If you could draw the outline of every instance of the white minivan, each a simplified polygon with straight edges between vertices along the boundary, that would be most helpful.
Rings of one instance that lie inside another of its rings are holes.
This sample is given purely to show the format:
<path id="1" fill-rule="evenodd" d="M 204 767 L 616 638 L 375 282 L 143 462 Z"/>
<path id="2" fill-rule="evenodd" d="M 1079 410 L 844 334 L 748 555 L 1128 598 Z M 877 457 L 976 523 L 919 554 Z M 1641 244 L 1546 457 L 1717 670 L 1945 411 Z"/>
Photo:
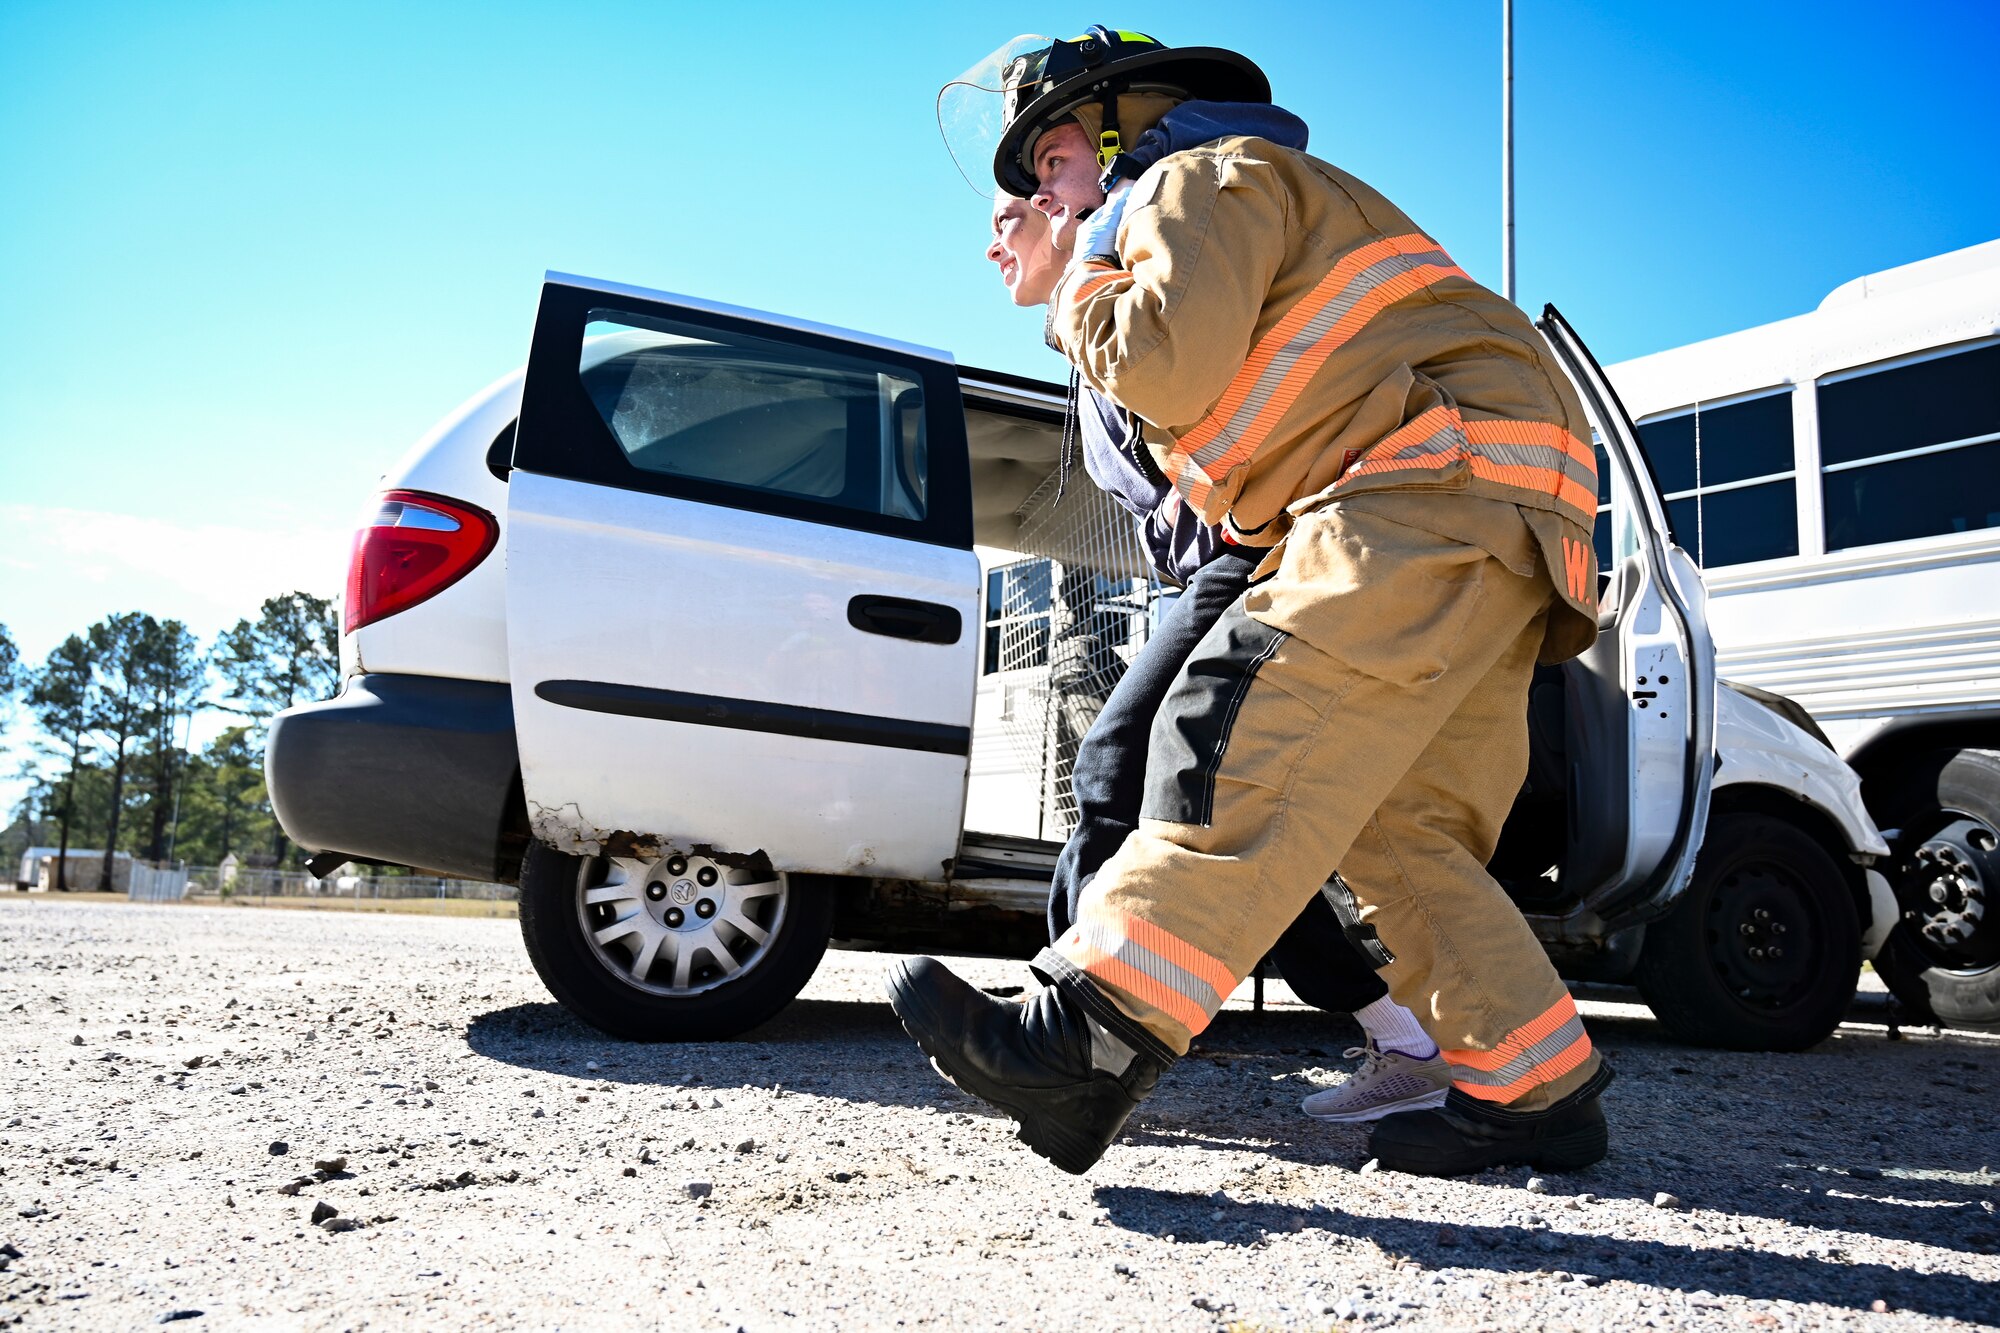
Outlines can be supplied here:
<path id="1" fill-rule="evenodd" d="M 860 334 L 601 281 L 548 276 L 525 369 L 488 387 L 430 433 L 386 477 L 356 537 L 343 610 L 341 694 L 282 713 L 270 730 L 266 776 L 280 822 L 320 868 L 349 859 L 520 882 L 520 922 L 532 963 L 558 1000 L 603 1031 L 640 1040 L 721 1038 L 755 1026 L 789 1003 L 832 947 L 1029 956 L 1041 943 L 1056 840 L 965 827 L 984 621 L 981 547 L 1074 562 L 1075 551 L 1033 550 L 1027 505 L 1060 462 L 1064 397 L 1058 386 L 956 366 L 946 354 Z M 1605 502 L 1616 496 L 1599 643 L 1578 660 L 1539 672 L 1527 702 L 1533 760 L 1492 866 L 1567 976 L 1634 981 L 1664 1023 L 1683 1038 L 1739 1048 L 1802 1048 L 1831 1032 L 1896 914 L 1876 861 L 1888 854 L 1850 771 L 1789 700 L 1717 681 L 1699 570 L 1676 547 L 1633 429 L 1588 353 L 1552 308 L 1540 323 L 1596 421 Z M 1289 930 L 1271 960 L 1308 1003 L 1345 899 L 1336 879 Z"/>

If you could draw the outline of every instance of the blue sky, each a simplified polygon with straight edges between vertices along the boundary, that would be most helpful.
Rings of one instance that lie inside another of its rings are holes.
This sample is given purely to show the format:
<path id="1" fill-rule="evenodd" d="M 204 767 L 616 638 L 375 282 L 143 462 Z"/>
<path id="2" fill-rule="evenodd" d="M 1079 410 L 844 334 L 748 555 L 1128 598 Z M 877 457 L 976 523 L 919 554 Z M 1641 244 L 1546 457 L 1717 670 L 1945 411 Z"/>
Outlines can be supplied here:
<path id="1" fill-rule="evenodd" d="M 1062 367 L 1039 343 L 1039 316 L 1006 306 L 982 251 L 985 206 L 957 177 L 931 119 L 936 86 L 1015 32 L 1074 32 L 1099 19 L 1181 44 L 1234 45 L 1266 65 L 1280 101 L 1309 120 L 1315 151 L 1383 189 L 1477 276 L 1498 285 L 1499 1 L 1144 4 L 1120 10 L 823 4 L 113 4 L 9 0 L 0 14 L 0 490 L 0 615 L 32 660 L 95 617 L 131 607 L 180 616 L 205 635 L 292 585 L 336 588 L 345 531 L 383 468 L 450 407 L 523 359 L 541 272 L 556 268 L 765 308 L 948 348 L 968 362 L 1053 377 Z M 2000 51 L 2000 4 L 1632 4 L 1518 0 L 1519 279 L 1524 306 L 1554 299 L 1608 361 L 1803 312 L 1844 279 L 2000 236 L 1990 85 Z"/>

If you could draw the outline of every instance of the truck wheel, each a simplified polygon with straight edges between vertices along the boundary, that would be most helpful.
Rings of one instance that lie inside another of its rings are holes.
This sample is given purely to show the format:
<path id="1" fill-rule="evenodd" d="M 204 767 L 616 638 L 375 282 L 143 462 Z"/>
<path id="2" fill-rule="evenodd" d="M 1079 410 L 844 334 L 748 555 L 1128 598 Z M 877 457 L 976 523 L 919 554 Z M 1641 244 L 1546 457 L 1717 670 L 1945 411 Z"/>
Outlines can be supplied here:
<path id="1" fill-rule="evenodd" d="M 2000 753 L 1988 750 L 1940 750 L 1911 763 L 1884 784 L 1877 823 L 1896 832 L 1887 872 L 1902 917 L 1875 960 L 1875 967 L 1893 993 L 1921 1018 L 1963 1028 L 2000 1030 Z"/>
<path id="2" fill-rule="evenodd" d="M 1860 963 L 1860 926 L 1847 880 L 1838 862 L 1806 831 L 1771 815 L 1737 811 L 1712 818 L 1688 888 L 1668 914 L 1648 926 L 1634 978 L 1644 999 L 1671 1034 L 1687 1042 L 1737 1050 L 1799 1050 L 1821 1042 L 1835 1029 L 1855 993 Z"/>
<path id="3" fill-rule="evenodd" d="M 524 860 L 520 885 L 520 926 L 530 959 L 547 988 L 566 1009 L 609 1035 L 635 1041 L 703 1041 L 732 1037 L 769 1019 L 796 997 L 813 973 L 831 936 L 832 894 L 793 888 L 785 876 L 731 868 L 706 857 L 676 855 L 658 859 L 570 856 L 537 844 Z"/>

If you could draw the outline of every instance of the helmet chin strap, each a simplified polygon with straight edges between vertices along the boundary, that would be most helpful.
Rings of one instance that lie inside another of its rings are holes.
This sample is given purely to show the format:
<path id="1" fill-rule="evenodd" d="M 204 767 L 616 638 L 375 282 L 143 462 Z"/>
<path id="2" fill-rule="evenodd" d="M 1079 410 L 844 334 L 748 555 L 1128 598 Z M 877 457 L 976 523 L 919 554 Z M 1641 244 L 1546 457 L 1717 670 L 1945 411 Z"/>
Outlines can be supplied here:
<path id="1" fill-rule="evenodd" d="M 1107 88 L 1100 96 L 1101 124 L 1096 147 L 1097 163 L 1101 172 L 1108 172 L 1112 163 L 1123 151 L 1119 128 L 1117 106 L 1118 94 L 1116 90 Z M 1080 211 L 1075 215 L 1080 222 L 1095 213 L 1097 205 Z"/>
<path id="2" fill-rule="evenodd" d="M 1117 105 L 1118 96 L 1116 90 L 1107 90 L 1100 98 L 1101 115 L 1102 119 L 1096 148 L 1097 162 L 1101 172 L 1109 169 L 1113 160 L 1123 152 L 1119 127 Z"/>

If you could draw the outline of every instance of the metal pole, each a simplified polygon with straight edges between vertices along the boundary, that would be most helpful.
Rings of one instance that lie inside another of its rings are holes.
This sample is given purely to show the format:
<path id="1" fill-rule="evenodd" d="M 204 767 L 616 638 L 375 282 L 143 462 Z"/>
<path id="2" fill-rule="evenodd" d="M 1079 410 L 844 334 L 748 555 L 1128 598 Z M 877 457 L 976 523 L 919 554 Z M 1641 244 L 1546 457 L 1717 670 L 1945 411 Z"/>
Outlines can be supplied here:
<path id="1" fill-rule="evenodd" d="M 1503 16 L 1503 163 L 1502 172 L 1503 250 L 1502 263 L 1503 297 L 1511 303 L 1516 301 L 1515 217 L 1514 194 L 1514 133 L 1513 0 L 1502 0 Z"/>

